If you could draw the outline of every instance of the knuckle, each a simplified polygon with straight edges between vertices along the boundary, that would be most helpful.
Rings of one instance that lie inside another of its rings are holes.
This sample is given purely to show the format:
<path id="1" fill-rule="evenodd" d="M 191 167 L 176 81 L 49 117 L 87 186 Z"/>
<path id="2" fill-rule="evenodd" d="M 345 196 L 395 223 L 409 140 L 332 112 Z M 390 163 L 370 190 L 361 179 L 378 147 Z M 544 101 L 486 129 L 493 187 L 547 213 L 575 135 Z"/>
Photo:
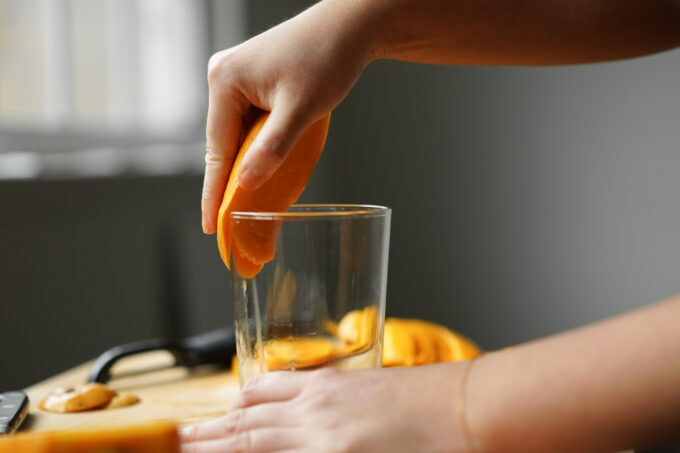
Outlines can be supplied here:
<path id="1" fill-rule="evenodd" d="M 221 51 L 216 53 L 211 56 L 208 62 L 207 69 L 207 79 L 209 84 L 213 84 L 217 80 L 220 78 L 222 71 L 222 64 L 225 55 L 225 51 Z"/>
<path id="2" fill-rule="evenodd" d="M 205 164 L 210 167 L 215 167 L 221 165 L 224 161 L 223 155 L 217 151 L 213 145 L 209 144 L 206 147 L 205 160 Z"/>
<path id="3" fill-rule="evenodd" d="M 186 443 L 192 443 L 196 441 L 197 441 L 198 429 L 197 425 L 192 425 L 185 428 L 184 429 L 183 434 Z"/>
<path id="4" fill-rule="evenodd" d="M 262 381 L 263 380 L 265 375 L 263 374 L 261 375 L 257 375 L 248 380 L 245 386 L 244 385 L 244 390 L 248 390 L 251 391 L 255 389 Z"/>
<path id="5" fill-rule="evenodd" d="M 238 64 L 233 49 L 229 49 L 223 50 L 212 55 L 208 61 L 207 70 L 207 79 L 209 86 L 220 85 L 223 80 L 227 77 L 234 74 Z"/>
<path id="6" fill-rule="evenodd" d="M 228 437 L 233 435 L 239 433 L 241 428 L 244 415 L 243 409 L 234 409 L 224 421 L 222 427 L 222 436 Z"/>
<path id="7" fill-rule="evenodd" d="M 329 392 L 323 391 L 311 391 L 306 397 L 306 404 L 311 411 L 317 411 L 328 407 L 332 405 L 333 401 L 333 396 Z"/>
<path id="8" fill-rule="evenodd" d="M 255 392 L 257 388 L 258 384 L 261 380 L 261 376 L 255 376 L 249 380 L 243 388 L 240 393 L 239 398 L 243 403 L 248 403 L 253 401 Z"/>
<path id="9" fill-rule="evenodd" d="M 213 193 L 210 189 L 206 188 L 204 188 L 202 192 L 201 199 L 207 202 L 209 202 L 213 200 L 215 198 Z"/>
<path id="10" fill-rule="evenodd" d="M 342 394 L 341 384 L 340 379 L 342 371 L 328 368 L 330 369 L 323 369 L 312 372 L 309 376 L 309 380 L 305 388 L 305 399 L 308 406 L 315 410 L 326 408 L 332 406 L 337 400 L 337 395 Z"/>
<path id="11" fill-rule="evenodd" d="M 274 160 L 278 162 L 284 160 L 288 152 L 288 148 L 285 142 L 279 138 L 270 137 L 263 139 L 260 143 L 260 147 L 263 154 L 269 158 Z"/>

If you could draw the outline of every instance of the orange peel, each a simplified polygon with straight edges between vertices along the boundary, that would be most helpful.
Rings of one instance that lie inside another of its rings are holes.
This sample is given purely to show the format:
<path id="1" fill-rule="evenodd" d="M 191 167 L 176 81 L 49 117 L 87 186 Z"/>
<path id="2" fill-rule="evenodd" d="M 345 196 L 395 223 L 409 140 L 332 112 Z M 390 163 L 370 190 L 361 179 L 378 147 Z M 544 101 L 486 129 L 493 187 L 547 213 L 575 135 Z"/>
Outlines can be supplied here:
<path id="1" fill-rule="evenodd" d="M 330 119 L 330 113 L 313 123 L 299 136 L 281 165 L 261 187 L 251 191 L 243 189 L 238 183 L 244 159 L 269 117 L 269 112 L 261 112 L 254 120 L 248 130 L 234 162 L 218 214 L 217 227 L 217 241 L 221 257 L 227 267 L 231 269 L 232 249 L 234 269 L 245 278 L 253 278 L 260 270 L 262 265 L 272 260 L 276 252 L 276 240 L 281 221 L 260 222 L 241 219 L 232 223 L 230 214 L 237 211 L 254 212 L 285 212 L 299 197 L 304 189 L 319 158 L 325 142 Z"/>

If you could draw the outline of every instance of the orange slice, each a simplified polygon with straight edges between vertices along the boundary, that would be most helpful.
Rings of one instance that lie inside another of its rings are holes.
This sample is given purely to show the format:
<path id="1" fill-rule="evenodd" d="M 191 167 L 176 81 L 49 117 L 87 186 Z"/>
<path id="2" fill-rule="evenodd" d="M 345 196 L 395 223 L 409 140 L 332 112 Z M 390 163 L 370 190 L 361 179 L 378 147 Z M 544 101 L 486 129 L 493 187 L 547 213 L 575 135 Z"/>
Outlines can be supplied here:
<path id="1" fill-rule="evenodd" d="M 394 318 L 391 318 L 385 321 L 382 363 L 382 367 L 409 366 L 415 366 L 416 345 L 415 339 L 405 325 Z"/>
<path id="2" fill-rule="evenodd" d="M 345 352 L 355 352 L 368 349 L 377 342 L 377 317 L 378 315 L 377 308 L 373 306 L 368 306 L 362 309 L 350 311 L 343 317 L 338 325 L 336 336 L 345 343 Z"/>
<path id="3" fill-rule="evenodd" d="M 390 318 L 385 321 L 383 351 L 383 367 L 398 366 L 410 366 L 449 361 L 467 360 L 478 356 L 483 353 L 473 342 L 462 335 L 452 331 L 441 325 L 425 321 L 413 319 L 400 319 Z"/>
<path id="4" fill-rule="evenodd" d="M 329 340 L 322 338 L 297 338 L 292 337 L 288 338 L 272 340 L 265 343 L 264 348 L 265 364 L 270 371 L 287 370 L 309 367 L 322 364 L 328 361 L 333 357 L 335 350 L 335 345 Z"/>
<path id="5" fill-rule="evenodd" d="M 482 354 L 481 349 L 472 341 L 461 334 L 455 333 L 446 328 L 440 327 L 440 344 L 442 348 L 442 353 L 440 361 L 449 361 L 468 360 L 476 357 Z"/>
<path id="6" fill-rule="evenodd" d="M 241 251 L 237 244 L 233 244 L 232 251 L 232 257 L 234 264 L 235 269 L 243 278 L 250 279 L 255 277 L 259 272 L 262 268 L 263 264 L 256 264 L 249 260 Z"/>
<path id="7" fill-rule="evenodd" d="M 440 361 L 438 350 L 440 349 L 439 340 L 439 332 L 432 324 L 417 320 L 404 320 L 403 322 L 414 339 L 415 347 L 415 352 L 413 359 L 415 365 L 421 365 L 433 363 Z"/>
<path id="8" fill-rule="evenodd" d="M 272 260 L 276 250 L 276 239 L 281 222 L 258 222 L 243 220 L 235 223 L 232 231 L 230 213 L 235 211 L 284 212 L 298 199 L 309 179 L 323 148 L 330 120 L 330 113 L 308 127 L 300 136 L 282 164 L 266 182 L 256 190 L 246 191 L 237 184 L 243 160 L 269 116 L 269 112 L 261 112 L 254 121 L 248 131 L 236 157 L 219 211 L 217 225 L 217 240 L 220 253 L 225 265 L 230 269 L 230 254 L 232 250 L 232 244 L 239 249 L 234 254 L 234 265 L 237 272 L 246 278 L 251 278 L 258 273 L 262 265 Z"/>

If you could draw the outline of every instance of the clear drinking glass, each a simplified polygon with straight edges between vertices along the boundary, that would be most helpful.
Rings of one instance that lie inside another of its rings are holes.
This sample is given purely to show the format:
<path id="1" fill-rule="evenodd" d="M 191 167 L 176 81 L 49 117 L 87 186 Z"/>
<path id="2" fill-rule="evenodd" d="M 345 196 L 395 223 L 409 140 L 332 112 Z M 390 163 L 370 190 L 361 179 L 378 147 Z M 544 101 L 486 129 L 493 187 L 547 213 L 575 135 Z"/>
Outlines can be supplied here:
<path id="1" fill-rule="evenodd" d="M 232 212 L 230 254 L 239 378 L 242 387 L 252 376 L 275 370 L 306 370 L 324 367 L 347 369 L 380 368 L 386 292 L 391 209 L 379 206 L 362 205 L 294 205 L 288 212 L 276 213 L 250 212 Z"/>

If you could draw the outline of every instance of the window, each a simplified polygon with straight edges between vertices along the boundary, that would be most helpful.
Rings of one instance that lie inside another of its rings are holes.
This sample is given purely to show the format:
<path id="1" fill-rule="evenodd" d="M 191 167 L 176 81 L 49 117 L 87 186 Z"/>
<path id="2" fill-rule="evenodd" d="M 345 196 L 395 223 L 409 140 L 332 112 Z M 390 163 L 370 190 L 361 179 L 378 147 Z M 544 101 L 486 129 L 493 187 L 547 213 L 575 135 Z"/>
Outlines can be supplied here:
<path id="1" fill-rule="evenodd" d="M 186 167 L 198 168 L 202 158 L 203 129 L 207 98 L 205 70 L 209 56 L 216 50 L 233 45 L 245 37 L 245 5 L 239 0 L 0 0 L 0 177 L 27 177 L 41 175 L 72 173 L 114 174 L 132 169 L 143 171 L 161 167 L 161 172 L 174 172 Z M 200 151 L 177 160 L 170 157 L 172 146 L 186 149 L 189 143 Z"/>

